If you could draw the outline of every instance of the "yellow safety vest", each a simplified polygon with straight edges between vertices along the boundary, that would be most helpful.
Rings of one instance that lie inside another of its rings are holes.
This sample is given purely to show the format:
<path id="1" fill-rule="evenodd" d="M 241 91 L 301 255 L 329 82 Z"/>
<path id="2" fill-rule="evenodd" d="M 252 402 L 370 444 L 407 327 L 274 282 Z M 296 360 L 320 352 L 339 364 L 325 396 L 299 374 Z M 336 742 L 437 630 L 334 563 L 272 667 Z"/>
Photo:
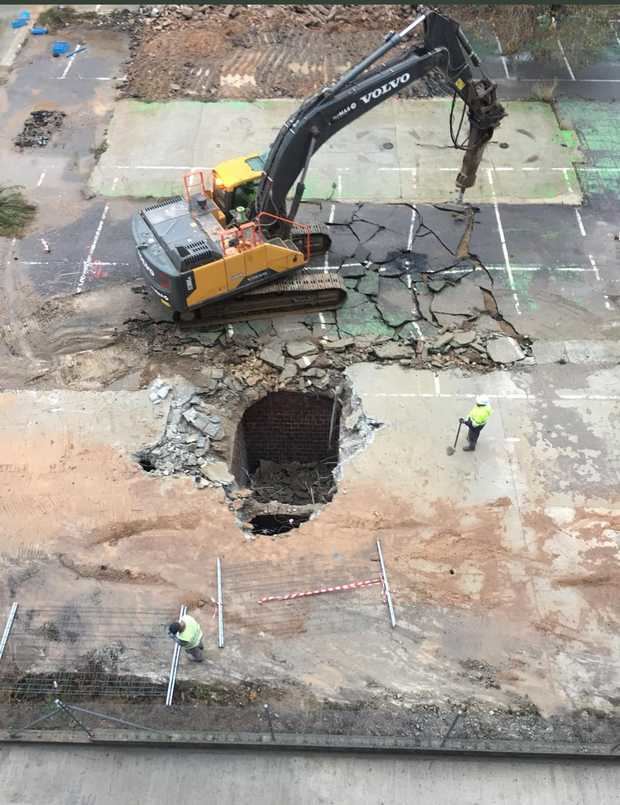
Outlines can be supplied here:
<path id="1" fill-rule="evenodd" d="M 189 615 L 185 615 L 181 618 L 185 625 L 185 627 L 182 632 L 178 633 L 177 636 L 182 642 L 184 648 L 191 649 L 196 647 L 201 643 L 203 635 L 201 628 L 195 619 Z"/>
<path id="2" fill-rule="evenodd" d="M 485 406 L 475 405 L 469 413 L 468 417 L 473 424 L 478 427 L 485 425 L 492 412 L 492 408 L 488 405 Z"/>

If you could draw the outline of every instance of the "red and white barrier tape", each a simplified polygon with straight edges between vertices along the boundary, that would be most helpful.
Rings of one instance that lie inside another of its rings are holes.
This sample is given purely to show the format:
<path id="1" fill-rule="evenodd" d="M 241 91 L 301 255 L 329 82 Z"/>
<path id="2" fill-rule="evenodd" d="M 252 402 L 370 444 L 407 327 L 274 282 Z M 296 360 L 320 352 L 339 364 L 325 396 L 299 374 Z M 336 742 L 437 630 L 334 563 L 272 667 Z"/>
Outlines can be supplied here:
<path id="1" fill-rule="evenodd" d="M 348 591 L 367 587 L 373 585 L 382 584 L 382 578 L 373 578 L 334 586 L 321 588 L 309 591 L 297 592 L 281 595 L 266 596 L 257 600 L 261 604 L 273 601 L 286 601 L 291 600 L 334 592 Z"/>

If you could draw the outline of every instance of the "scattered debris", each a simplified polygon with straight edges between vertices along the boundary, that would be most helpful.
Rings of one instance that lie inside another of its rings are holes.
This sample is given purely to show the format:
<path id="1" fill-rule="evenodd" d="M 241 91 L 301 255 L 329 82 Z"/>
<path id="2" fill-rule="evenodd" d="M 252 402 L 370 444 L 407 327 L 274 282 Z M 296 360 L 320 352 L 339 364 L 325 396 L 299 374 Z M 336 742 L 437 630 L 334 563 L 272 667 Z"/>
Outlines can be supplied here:
<path id="1" fill-rule="evenodd" d="M 295 505 L 326 503 L 331 500 L 336 490 L 333 474 L 334 464 L 330 462 L 320 462 L 305 464 L 294 462 L 283 464 L 266 460 L 261 460 L 257 469 L 251 478 L 250 485 L 257 501 L 266 502 L 274 500 L 284 503 Z"/>
<path id="2" fill-rule="evenodd" d="M 63 124 L 66 114 L 60 111 L 38 110 L 32 112 L 26 120 L 22 130 L 15 139 L 14 143 L 18 148 L 41 147 L 46 146 L 53 135 Z"/>
<path id="3" fill-rule="evenodd" d="M 233 484 L 235 481 L 234 477 L 229 471 L 225 462 L 220 461 L 216 462 L 203 464 L 200 469 L 203 475 L 210 481 L 217 484 L 225 486 Z"/>

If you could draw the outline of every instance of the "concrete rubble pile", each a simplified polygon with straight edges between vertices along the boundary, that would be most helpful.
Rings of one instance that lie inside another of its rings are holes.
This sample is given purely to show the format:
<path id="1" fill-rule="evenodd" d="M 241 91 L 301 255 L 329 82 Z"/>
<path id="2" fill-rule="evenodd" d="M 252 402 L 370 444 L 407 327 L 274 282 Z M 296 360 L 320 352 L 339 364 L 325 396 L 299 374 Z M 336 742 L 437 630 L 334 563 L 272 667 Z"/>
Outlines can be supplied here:
<path id="1" fill-rule="evenodd" d="M 63 111 L 45 110 L 34 110 L 28 117 L 25 122 L 21 132 L 15 137 L 14 144 L 20 149 L 36 147 L 45 147 L 53 136 L 56 131 L 62 127 L 66 115 Z"/>
<path id="2" fill-rule="evenodd" d="M 325 463 L 309 463 L 292 462 L 283 464 L 265 460 L 261 460 L 257 469 L 251 478 L 251 487 L 257 501 L 268 502 L 273 500 L 294 505 L 325 503 L 331 499 L 336 490 L 333 474 L 333 466 Z"/>

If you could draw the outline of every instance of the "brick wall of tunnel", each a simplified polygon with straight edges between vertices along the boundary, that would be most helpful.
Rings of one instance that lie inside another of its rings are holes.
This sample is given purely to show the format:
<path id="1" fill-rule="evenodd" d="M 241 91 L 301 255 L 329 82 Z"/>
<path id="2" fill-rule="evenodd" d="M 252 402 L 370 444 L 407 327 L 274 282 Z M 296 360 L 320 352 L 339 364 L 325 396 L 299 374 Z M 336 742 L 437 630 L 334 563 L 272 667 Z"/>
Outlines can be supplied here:
<path id="1" fill-rule="evenodd" d="M 247 486 L 248 478 L 256 469 L 261 459 L 268 460 L 283 464 L 290 462 L 315 463 L 322 461 L 337 463 L 339 446 L 340 406 L 329 397 L 308 395 L 294 392 L 281 391 L 271 393 L 249 407 L 245 412 L 237 429 L 231 468 L 239 483 Z"/>

